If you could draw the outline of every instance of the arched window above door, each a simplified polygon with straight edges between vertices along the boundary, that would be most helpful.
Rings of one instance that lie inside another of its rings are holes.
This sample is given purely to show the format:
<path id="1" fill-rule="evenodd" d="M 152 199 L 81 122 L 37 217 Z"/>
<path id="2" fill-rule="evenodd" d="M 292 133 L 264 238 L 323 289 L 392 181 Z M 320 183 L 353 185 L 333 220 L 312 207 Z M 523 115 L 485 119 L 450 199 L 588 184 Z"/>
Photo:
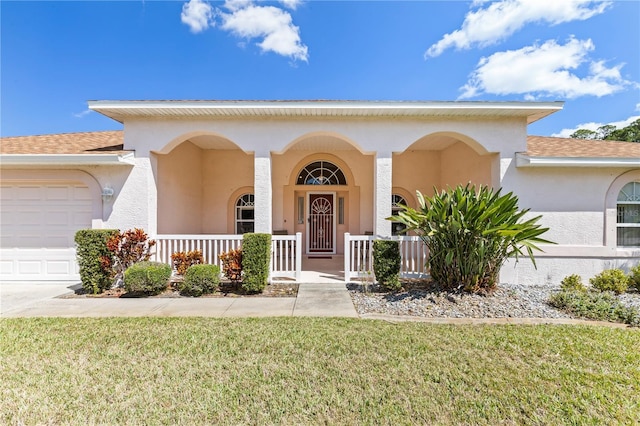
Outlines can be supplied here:
<path id="1" fill-rule="evenodd" d="M 315 161 L 304 167 L 299 174 L 295 184 L 299 185 L 347 185 L 345 176 L 341 169 L 333 163 L 326 161 Z"/>

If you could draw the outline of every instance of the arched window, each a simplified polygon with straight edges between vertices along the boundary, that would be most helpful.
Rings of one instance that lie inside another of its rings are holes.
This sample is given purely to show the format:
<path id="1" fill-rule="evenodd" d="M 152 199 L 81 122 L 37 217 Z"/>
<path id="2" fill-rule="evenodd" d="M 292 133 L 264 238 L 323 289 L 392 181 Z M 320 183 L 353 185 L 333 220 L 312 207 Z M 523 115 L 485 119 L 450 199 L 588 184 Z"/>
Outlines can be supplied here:
<path id="1" fill-rule="evenodd" d="M 251 233 L 254 232 L 254 194 L 244 194 L 237 200 L 235 210 L 235 225 L 237 234 Z"/>
<path id="2" fill-rule="evenodd" d="M 406 200 L 402 196 L 397 194 L 392 194 L 392 215 L 397 215 L 402 209 L 401 205 L 407 206 Z M 403 223 L 392 222 L 392 235 L 403 235 L 406 227 Z"/>
<path id="3" fill-rule="evenodd" d="M 345 176 L 341 169 L 333 163 L 326 161 L 315 161 L 304 167 L 298 176 L 296 184 L 301 185 L 345 185 L 347 184 Z"/>
<path id="4" fill-rule="evenodd" d="M 617 198 L 617 246 L 637 247 L 640 246 L 640 182 L 629 182 L 620 191 Z"/>

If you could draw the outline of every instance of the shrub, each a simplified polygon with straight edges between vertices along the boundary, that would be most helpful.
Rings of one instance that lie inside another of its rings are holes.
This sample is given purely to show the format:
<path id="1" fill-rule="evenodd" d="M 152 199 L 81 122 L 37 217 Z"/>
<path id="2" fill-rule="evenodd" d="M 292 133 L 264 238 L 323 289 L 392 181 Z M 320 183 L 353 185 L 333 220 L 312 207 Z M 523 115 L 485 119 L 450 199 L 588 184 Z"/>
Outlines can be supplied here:
<path id="1" fill-rule="evenodd" d="M 628 289 L 629 283 L 629 278 L 621 269 L 606 269 L 589 280 L 591 284 L 595 289 L 602 291 L 612 291 L 617 294 L 623 293 Z"/>
<path id="2" fill-rule="evenodd" d="M 141 229 L 135 228 L 112 236 L 107 242 L 107 246 L 113 255 L 114 259 L 113 267 L 115 271 L 116 279 L 122 278 L 124 271 L 135 263 L 149 260 L 151 256 L 151 249 L 157 243 L 153 240 L 149 240 L 147 234 Z"/>
<path id="3" fill-rule="evenodd" d="M 171 269 L 170 265 L 157 262 L 143 261 L 130 266 L 124 273 L 124 286 L 126 291 L 132 293 L 142 293 L 151 295 L 160 293 L 167 288 L 169 278 L 171 277 Z"/>
<path id="4" fill-rule="evenodd" d="M 178 275 L 184 275 L 190 266 L 204 263 L 202 252 L 201 250 L 192 250 L 194 251 L 183 252 L 174 252 L 171 256 L 173 267 Z"/>
<path id="5" fill-rule="evenodd" d="M 263 291 L 267 284 L 270 270 L 271 234 L 248 233 L 243 235 L 242 252 L 242 265 L 243 275 L 242 286 L 244 290 L 251 293 Z"/>
<path id="6" fill-rule="evenodd" d="M 120 231 L 113 229 L 87 229 L 77 231 L 74 238 L 76 245 L 77 243 L 76 253 L 82 285 L 85 291 L 95 294 L 103 292 L 111 287 L 113 278 L 112 269 L 113 260 L 112 255 L 107 246 L 107 242 L 112 236 L 117 234 Z"/>
<path id="7" fill-rule="evenodd" d="M 469 292 L 492 290 L 498 282 L 500 268 L 510 256 L 517 258 L 525 252 L 535 265 L 533 250 L 538 250 L 537 243 L 550 243 L 539 236 L 548 230 L 537 223 L 542 216 L 525 219 L 528 209 L 518 210 L 518 198 L 512 193 L 501 195 L 501 190 L 496 191 L 486 186 L 468 186 L 445 190 L 429 198 L 418 192 L 419 210 L 404 206 L 402 212 L 387 219 L 405 224 L 408 230 L 414 230 L 429 248 L 428 268 L 433 279 L 447 290 L 461 288 Z"/>
<path id="8" fill-rule="evenodd" d="M 399 290 L 401 287 L 399 276 L 401 264 L 401 258 L 398 241 L 386 240 L 375 240 L 373 243 L 373 267 L 376 280 L 384 287 L 390 290 Z"/>
<path id="9" fill-rule="evenodd" d="M 216 265 L 202 264 L 198 264 L 189 267 L 184 275 L 184 279 L 182 283 L 180 283 L 179 288 L 181 294 L 198 297 L 204 294 L 212 293 L 216 291 L 220 282 L 220 268 Z"/>
<path id="10" fill-rule="evenodd" d="M 582 282 L 582 278 L 577 274 L 573 274 L 565 277 L 561 282 L 561 289 L 565 291 L 577 291 L 586 292 L 587 290 Z"/>
<path id="11" fill-rule="evenodd" d="M 565 311 L 576 316 L 589 319 L 627 323 L 634 326 L 640 326 L 640 311 L 636 308 L 624 306 L 612 293 L 606 292 L 584 292 L 583 291 L 562 291 L 551 296 L 548 301 L 550 305 Z"/>
<path id="12" fill-rule="evenodd" d="M 235 283 L 239 282 L 242 277 L 242 248 L 237 248 L 223 253 L 218 256 L 222 263 L 222 270 L 224 275 L 230 280 Z"/>
<path id="13" fill-rule="evenodd" d="M 640 291 L 640 262 L 639 264 L 631 268 L 630 272 L 629 285 L 629 286 L 634 288 L 638 291 Z"/>

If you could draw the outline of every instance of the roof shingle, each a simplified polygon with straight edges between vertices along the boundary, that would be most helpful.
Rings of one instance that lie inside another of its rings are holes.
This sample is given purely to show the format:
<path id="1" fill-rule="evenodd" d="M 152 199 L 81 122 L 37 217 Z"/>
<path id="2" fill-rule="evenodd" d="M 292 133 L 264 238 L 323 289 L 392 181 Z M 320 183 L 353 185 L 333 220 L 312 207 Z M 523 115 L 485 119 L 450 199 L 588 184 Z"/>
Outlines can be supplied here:
<path id="1" fill-rule="evenodd" d="M 43 155 L 58 154 L 123 154 L 131 152 L 123 149 L 124 135 L 123 131 L 104 131 L 94 132 L 70 133 L 0 138 L 0 154 L 39 154 Z M 537 136 L 528 136 L 526 156 L 535 157 L 595 158 L 640 158 L 640 143 L 596 140 L 590 140 Z"/>
<path id="2" fill-rule="evenodd" d="M 526 154 L 531 157 L 555 157 L 578 158 L 640 158 L 640 143 L 600 140 L 592 140 L 535 136 L 528 136 L 527 141 L 527 150 Z"/>
<path id="3" fill-rule="evenodd" d="M 10 137 L 0 138 L 0 154 L 43 154 L 47 155 L 54 154 L 124 154 L 130 152 L 123 149 L 124 136 L 123 131 L 104 131 L 100 132 L 93 132 L 71 133 Z"/>

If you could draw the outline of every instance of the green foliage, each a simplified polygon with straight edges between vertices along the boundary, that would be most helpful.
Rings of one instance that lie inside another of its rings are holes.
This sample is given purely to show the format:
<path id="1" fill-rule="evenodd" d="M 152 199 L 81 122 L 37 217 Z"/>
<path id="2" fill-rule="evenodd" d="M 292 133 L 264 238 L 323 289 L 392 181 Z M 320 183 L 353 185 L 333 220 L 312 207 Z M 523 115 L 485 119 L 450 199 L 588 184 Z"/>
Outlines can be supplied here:
<path id="1" fill-rule="evenodd" d="M 124 286 L 126 291 L 132 293 L 141 293 L 149 295 L 159 294 L 167 288 L 169 278 L 171 277 L 171 267 L 170 265 L 157 262 L 143 261 L 134 264 L 127 269 L 124 274 Z"/>
<path id="2" fill-rule="evenodd" d="M 588 129 L 579 129 L 570 135 L 570 138 L 579 139 L 583 139 L 590 140 L 599 139 L 597 131 L 593 131 Z"/>
<path id="3" fill-rule="evenodd" d="M 262 292 L 268 283 L 268 278 L 270 270 L 271 234 L 251 233 L 243 234 L 242 253 L 242 265 L 243 275 L 242 286 L 244 290 L 251 293 L 258 292 Z"/>
<path id="4" fill-rule="evenodd" d="M 561 282 L 561 289 L 565 291 L 575 291 L 586 292 L 587 290 L 582 282 L 582 278 L 577 274 L 573 274 L 565 277 Z"/>
<path id="5" fill-rule="evenodd" d="M 95 294 L 100 293 L 110 288 L 112 284 L 112 267 L 113 259 L 111 253 L 108 249 L 107 242 L 112 236 L 118 234 L 119 231 L 114 229 L 86 229 L 77 231 L 74 239 L 77 246 L 76 253 L 82 285 L 85 291 Z"/>
<path id="6" fill-rule="evenodd" d="M 201 250 L 192 250 L 194 251 L 183 252 L 185 251 L 176 252 L 171 255 L 172 263 L 173 267 L 178 275 L 184 275 L 190 266 L 204 263 L 202 252 Z"/>
<path id="7" fill-rule="evenodd" d="M 142 229 L 134 228 L 114 235 L 108 240 L 107 245 L 113 256 L 114 260 L 113 266 L 116 277 L 120 278 L 126 269 L 138 262 L 150 260 L 151 254 L 151 249 L 157 243 L 153 240 L 149 240 L 147 235 Z"/>
<path id="8" fill-rule="evenodd" d="M 491 291 L 497 284 L 500 268 L 509 257 L 517 257 L 526 253 L 536 265 L 532 250 L 538 250 L 537 243 L 551 243 L 539 237 L 549 228 L 543 228 L 538 222 L 541 216 L 525 219 L 528 209 L 518 210 L 518 198 L 512 192 L 501 196 L 501 190 L 496 191 L 486 186 L 477 187 L 466 185 L 442 191 L 429 198 L 418 192 L 419 210 L 404 206 L 397 216 L 393 216 L 387 219 L 405 224 L 408 230 L 414 230 L 421 238 L 429 249 L 428 267 L 432 278 L 443 287 L 450 290 L 461 288 L 468 292 Z"/>
<path id="9" fill-rule="evenodd" d="M 375 240 L 373 243 L 373 267 L 376 280 L 384 287 L 390 290 L 399 290 L 401 287 L 399 276 L 401 264 L 401 258 L 398 241 L 388 240 Z"/>
<path id="10" fill-rule="evenodd" d="M 605 125 L 600 127 L 595 131 L 587 129 L 579 129 L 569 136 L 572 138 L 583 139 L 591 139 L 635 142 L 640 142 L 640 119 L 636 119 L 633 123 L 623 128 L 619 129 L 612 125 Z"/>
<path id="11" fill-rule="evenodd" d="M 218 256 L 222 263 L 222 270 L 224 275 L 230 280 L 235 283 L 239 282 L 242 278 L 242 250 L 243 249 L 239 248 L 234 250 L 233 249 L 227 252 L 222 253 Z"/>
<path id="12" fill-rule="evenodd" d="M 621 269 L 610 269 L 602 271 L 602 272 L 589 280 L 591 284 L 595 289 L 602 291 L 611 291 L 617 294 L 624 293 L 628 288 L 630 279 Z"/>
<path id="13" fill-rule="evenodd" d="M 634 288 L 638 291 L 640 291 L 640 262 L 639 264 L 631 268 L 630 273 L 629 282 L 629 286 Z"/>
<path id="14" fill-rule="evenodd" d="M 636 308 L 624 306 L 611 292 L 587 292 L 572 290 L 566 290 L 552 295 L 549 299 L 548 303 L 553 306 L 576 316 L 589 319 L 616 322 L 620 322 L 636 326 L 640 326 L 640 312 Z"/>
<path id="15" fill-rule="evenodd" d="M 197 264 L 189 267 L 184 275 L 184 279 L 182 283 L 180 283 L 179 288 L 181 294 L 198 297 L 204 294 L 212 293 L 216 291 L 220 282 L 220 269 L 217 265 L 201 264 Z"/>

